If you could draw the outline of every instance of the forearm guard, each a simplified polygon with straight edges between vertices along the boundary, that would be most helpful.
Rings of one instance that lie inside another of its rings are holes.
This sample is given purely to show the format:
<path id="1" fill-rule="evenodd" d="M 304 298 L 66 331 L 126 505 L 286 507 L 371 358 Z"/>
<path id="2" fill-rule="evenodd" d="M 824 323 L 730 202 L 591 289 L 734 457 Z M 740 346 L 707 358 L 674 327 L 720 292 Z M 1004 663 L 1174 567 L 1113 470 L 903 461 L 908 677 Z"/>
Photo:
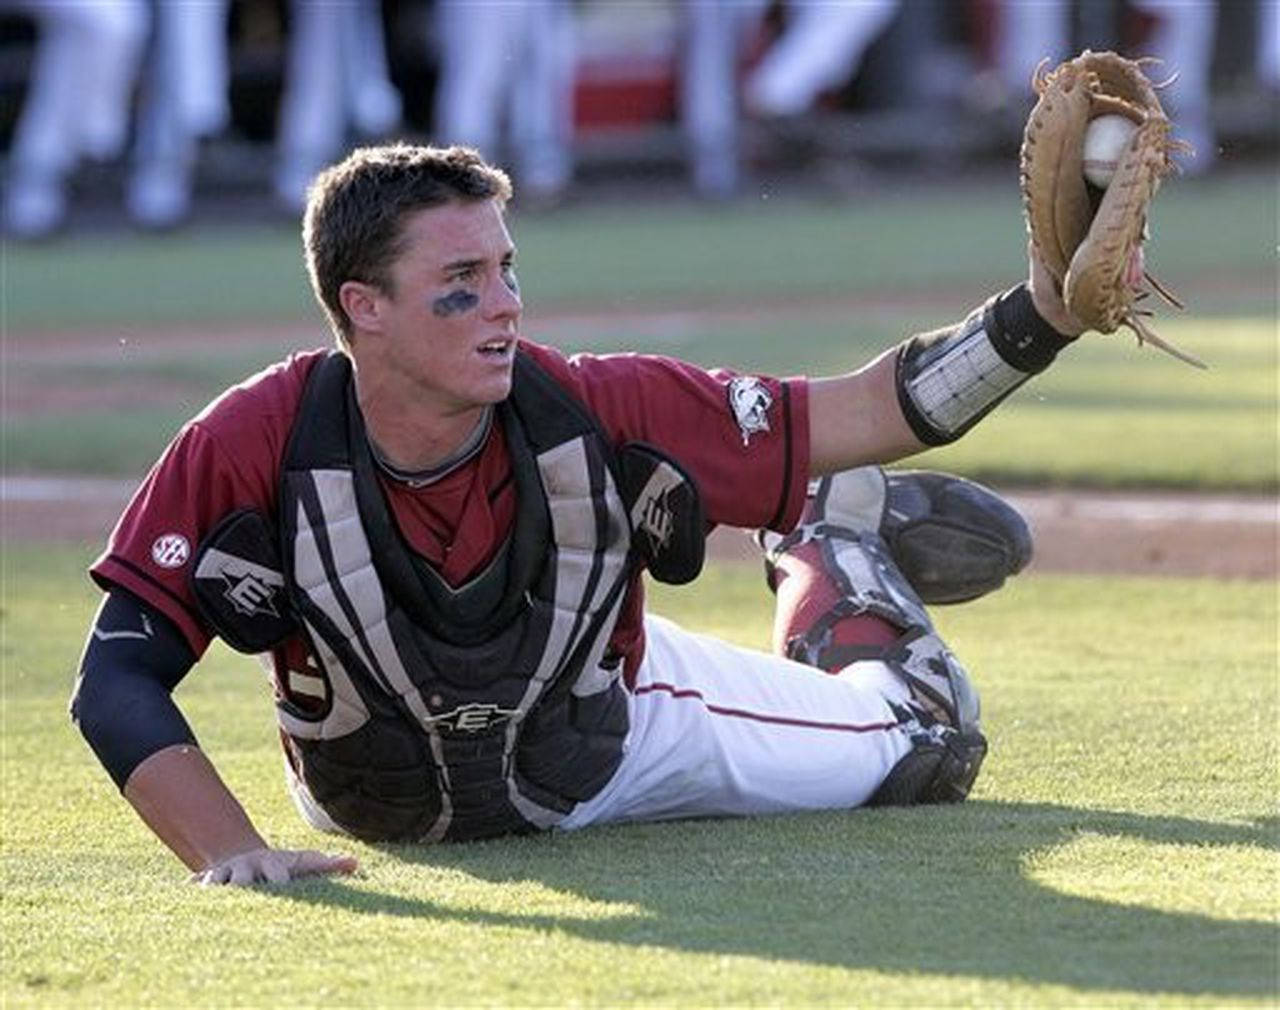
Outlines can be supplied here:
<path id="1" fill-rule="evenodd" d="M 1046 368 L 1071 339 L 1058 333 L 1037 313 L 1026 285 L 1022 284 L 993 298 L 958 325 L 911 337 L 900 346 L 896 363 L 896 379 L 899 404 L 917 439 L 933 447 L 955 441 L 1030 377 Z"/>

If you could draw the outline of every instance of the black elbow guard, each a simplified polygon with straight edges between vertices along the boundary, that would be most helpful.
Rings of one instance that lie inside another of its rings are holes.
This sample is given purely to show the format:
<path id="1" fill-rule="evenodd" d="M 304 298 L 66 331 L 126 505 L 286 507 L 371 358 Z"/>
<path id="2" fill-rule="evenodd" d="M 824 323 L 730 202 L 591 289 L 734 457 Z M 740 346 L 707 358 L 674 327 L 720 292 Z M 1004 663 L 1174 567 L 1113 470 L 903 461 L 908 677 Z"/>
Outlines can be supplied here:
<path id="1" fill-rule="evenodd" d="M 1044 370 L 1071 340 L 1056 331 L 1037 313 L 1026 285 L 1021 284 L 976 310 L 960 324 L 908 339 L 899 349 L 896 366 L 898 402 L 917 439 L 928 445 L 944 445 L 957 439 L 1034 374 Z"/>
<path id="2" fill-rule="evenodd" d="M 195 736 L 171 698 L 171 691 L 193 665 L 194 657 L 183 636 L 168 619 L 151 610 L 131 594 L 117 588 L 109 593 L 99 610 L 87 640 L 70 706 L 71 717 L 118 787 L 122 788 L 134 769 L 149 755 L 174 744 L 195 744 Z"/>

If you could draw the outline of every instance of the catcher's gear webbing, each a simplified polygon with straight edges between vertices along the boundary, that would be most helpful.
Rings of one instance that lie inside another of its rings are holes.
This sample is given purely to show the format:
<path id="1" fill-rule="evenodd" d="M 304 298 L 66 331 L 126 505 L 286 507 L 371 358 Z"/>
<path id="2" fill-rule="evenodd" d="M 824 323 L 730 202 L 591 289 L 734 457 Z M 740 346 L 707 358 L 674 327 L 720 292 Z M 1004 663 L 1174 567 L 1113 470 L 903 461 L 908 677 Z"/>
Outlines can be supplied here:
<path id="1" fill-rule="evenodd" d="M 1153 290 L 1179 309 L 1182 304 L 1145 270 L 1141 249 L 1146 233 L 1148 207 L 1164 177 L 1176 168 L 1170 154 L 1188 145 L 1170 137 L 1171 126 L 1141 60 L 1130 60 L 1112 52 L 1085 52 L 1046 73 L 1042 62 L 1032 82 L 1038 98 L 1026 124 L 1020 157 L 1022 190 L 1028 231 L 1048 271 L 1058 283 L 1068 310 L 1089 328 L 1108 334 L 1125 325 L 1134 331 L 1140 343 L 1150 343 L 1200 368 L 1203 364 L 1159 338 L 1141 318 L 1152 314 L 1135 306 Z M 1084 139 L 1090 122 L 1101 115 L 1122 115 L 1136 126 L 1105 191 L 1090 190 L 1083 175 Z"/>
<path id="2" fill-rule="evenodd" d="M 194 664 L 194 657 L 184 637 L 170 621 L 119 587 L 111 589 L 103 602 L 88 638 L 70 707 L 71 717 L 117 786 L 122 789 L 137 765 L 156 752 L 176 744 L 196 744 L 195 736 L 170 696 L 173 689 Z"/>
<path id="3" fill-rule="evenodd" d="M 1046 368 L 1071 339 L 1060 334 L 1038 315 L 1026 285 L 1021 284 L 976 310 L 959 325 L 912 337 L 901 345 L 897 358 L 896 375 L 899 406 L 917 438 L 927 445 L 944 445 L 957 439 L 1030 377 Z"/>

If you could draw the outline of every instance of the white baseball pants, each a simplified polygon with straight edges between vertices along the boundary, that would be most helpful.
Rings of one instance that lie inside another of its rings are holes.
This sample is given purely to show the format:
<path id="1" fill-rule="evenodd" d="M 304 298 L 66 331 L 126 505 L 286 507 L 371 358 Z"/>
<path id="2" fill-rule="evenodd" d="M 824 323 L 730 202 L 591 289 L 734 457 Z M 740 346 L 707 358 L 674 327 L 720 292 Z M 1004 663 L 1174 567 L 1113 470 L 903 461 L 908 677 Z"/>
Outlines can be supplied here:
<path id="1" fill-rule="evenodd" d="M 708 636 L 688 632 L 662 617 L 646 617 L 647 649 L 629 703 L 631 726 L 621 767 L 599 794 L 576 808 L 559 827 L 572 830 L 602 823 L 691 817 L 750 815 L 860 806 L 912 746 L 889 707 L 888 700 L 907 700 L 907 688 L 879 661 L 856 662 L 835 676 L 784 658 L 738 647 Z"/>

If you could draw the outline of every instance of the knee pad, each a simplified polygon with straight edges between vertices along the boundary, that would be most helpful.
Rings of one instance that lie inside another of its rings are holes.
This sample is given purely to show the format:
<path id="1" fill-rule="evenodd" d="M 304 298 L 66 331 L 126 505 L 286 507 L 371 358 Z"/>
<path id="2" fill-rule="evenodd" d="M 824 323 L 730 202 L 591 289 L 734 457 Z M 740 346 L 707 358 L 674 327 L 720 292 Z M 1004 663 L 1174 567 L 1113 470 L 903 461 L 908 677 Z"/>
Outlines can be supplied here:
<path id="1" fill-rule="evenodd" d="M 938 634 L 931 628 L 911 628 L 903 633 L 895 644 L 882 651 L 881 659 L 910 690 L 912 712 L 925 726 L 939 724 L 964 733 L 978 732 L 980 724 L 980 701 L 978 693 L 964 667 L 947 647 Z"/>
<path id="2" fill-rule="evenodd" d="M 885 474 L 885 502 L 879 529 L 900 569 L 924 602 L 932 604 L 962 602 L 975 599 L 1002 586 L 1006 578 L 1020 572 L 1032 558 L 1033 546 L 1030 530 L 1020 513 L 996 493 L 974 482 L 945 474 L 926 471 L 900 471 Z"/>
<path id="3" fill-rule="evenodd" d="M 784 551 L 821 536 L 875 533 L 918 599 L 925 604 L 956 603 L 975 599 L 1002 586 L 1006 578 L 1024 569 L 1034 553 L 1030 530 L 1020 513 L 992 490 L 966 479 L 930 471 L 884 471 L 872 465 L 838 473 L 816 482 L 799 527 L 785 537 L 763 536 L 770 585 L 774 583 L 770 567 Z"/>

